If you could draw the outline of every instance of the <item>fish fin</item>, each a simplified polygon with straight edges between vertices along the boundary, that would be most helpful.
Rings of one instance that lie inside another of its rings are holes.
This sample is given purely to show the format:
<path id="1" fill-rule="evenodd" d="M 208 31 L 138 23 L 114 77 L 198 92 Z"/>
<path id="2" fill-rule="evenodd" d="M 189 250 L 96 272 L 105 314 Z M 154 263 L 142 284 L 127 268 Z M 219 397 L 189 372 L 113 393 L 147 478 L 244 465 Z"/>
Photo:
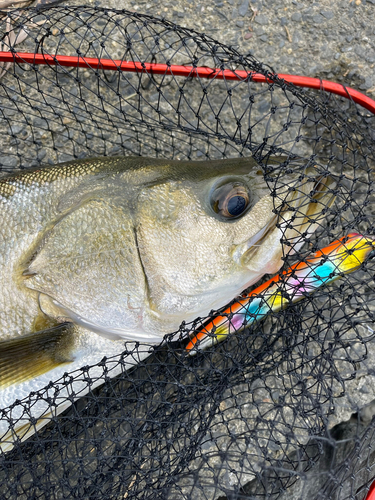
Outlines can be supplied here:
<path id="1" fill-rule="evenodd" d="M 0 342 L 0 388 L 2 389 L 17 383 L 21 383 L 34 378 L 45 373 L 62 364 L 73 361 L 70 355 L 73 346 L 74 338 L 74 325 L 71 323 L 63 323 L 54 327 L 17 338 L 6 340 Z"/>

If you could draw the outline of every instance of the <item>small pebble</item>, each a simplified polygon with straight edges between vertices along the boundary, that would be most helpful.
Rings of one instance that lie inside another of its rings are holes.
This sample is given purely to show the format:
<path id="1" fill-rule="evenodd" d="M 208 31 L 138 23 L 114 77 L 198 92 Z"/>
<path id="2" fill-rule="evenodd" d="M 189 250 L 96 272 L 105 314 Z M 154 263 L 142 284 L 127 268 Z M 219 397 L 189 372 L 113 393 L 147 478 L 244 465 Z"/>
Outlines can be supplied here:
<path id="1" fill-rule="evenodd" d="M 334 17 L 334 13 L 331 11 L 322 11 L 320 12 L 326 19 L 330 19 L 329 20 L 333 18 Z"/>
<path id="2" fill-rule="evenodd" d="M 4 157 L 0 157 L 0 168 L 1 166 L 6 167 L 13 167 L 17 166 L 18 161 L 16 160 L 18 159 L 12 156 L 2 156 Z"/>
<path id="3" fill-rule="evenodd" d="M 365 56 L 366 63 L 367 62 L 371 64 L 375 62 L 375 52 L 374 50 L 370 50 Z"/>
<path id="4" fill-rule="evenodd" d="M 251 38 L 252 38 L 253 35 L 251 35 L 253 34 L 248 32 L 244 35 L 244 39 L 247 40 Z"/>
<path id="5" fill-rule="evenodd" d="M 249 0 L 244 0 L 240 6 L 239 5 L 238 11 L 239 15 L 243 17 L 245 16 L 248 11 L 249 7 Z"/>
<path id="6" fill-rule="evenodd" d="M 291 17 L 292 20 L 296 22 L 297 22 L 301 21 L 302 17 L 302 14 L 299 12 L 295 12 Z"/>
<path id="7" fill-rule="evenodd" d="M 365 82 L 361 85 L 361 88 L 365 89 L 365 90 L 373 87 L 375 82 L 373 76 L 369 76 L 365 78 Z"/>
<path id="8" fill-rule="evenodd" d="M 22 125 L 16 124 L 12 124 L 10 129 L 9 130 L 9 134 L 18 134 L 23 130 L 24 126 Z"/>
<path id="9" fill-rule="evenodd" d="M 42 149 L 38 150 L 37 156 L 40 161 L 44 159 L 47 153 L 46 150 Z"/>
<path id="10" fill-rule="evenodd" d="M 316 24 L 321 24 L 324 20 L 323 16 L 319 14 L 317 14 L 313 16 L 313 22 Z"/>
<path id="11" fill-rule="evenodd" d="M 2 112 L 6 117 L 10 117 L 14 115 L 15 114 L 15 110 L 11 108 L 6 108 L 2 110 Z"/>
<path id="12" fill-rule="evenodd" d="M 253 32 L 254 30 L 254 32 L 258 37 L 264 34 L 265 32 L 265 31 L 264 27 L 260 26 L 255 26 Z"/>
<path id="13" fill-rule="evenodd" d="M 358 44 L 354 46 L 354 50 L 357 55 L 361 57 L 365 57 L 367 51 L 365 47 L 364 47 L 360 44 Z"/>
<path id="14" fill-rule="evenodd" d="M 34 118 L 33 123 L 34 127 L 39 128 L 46 128 L 48 124 L 47 125 L 47 120 L 45 120 L 42 118 Z"/>
<path id="15" fill-rule="evenodd" d="M 255 17 L 255 22 L 261 25 L 267 25 L 269 21 L 267 17 L 265 15 L 261 14 L 260 14 Z"/>
<path id="16" fill-rule="evenodd" d="M 309 13 L 303 13 L 302 18 L 302 20 L 308 23 L 312 23 L 313 19 L 313 16 Z"/>
<path id="17" fill-rule="evenodd" d="M 236 24 L 237 27 L 242 28 L 244 27 L 244 21 L 237 21 Z"/>
<path id="18" fill-rule="evenodd" d="M 59 162 L 64 162 L 74 160 L 74 157 L 72 155 L 63 153 L 64 154 L 60 154 L 59 158 Z"/>

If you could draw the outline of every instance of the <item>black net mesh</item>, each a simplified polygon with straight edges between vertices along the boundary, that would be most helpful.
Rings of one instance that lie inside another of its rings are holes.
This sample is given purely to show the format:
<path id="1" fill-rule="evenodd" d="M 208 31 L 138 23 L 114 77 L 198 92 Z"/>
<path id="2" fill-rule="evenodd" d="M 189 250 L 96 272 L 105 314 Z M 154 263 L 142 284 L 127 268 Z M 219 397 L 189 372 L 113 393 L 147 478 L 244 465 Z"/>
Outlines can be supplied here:
<path id="1" fill-rule="evenodd" d="M 186 324 L 161 347 L 126 342 L 122 353 L 66 375 L 24 398 L 1 406 L 1 431 L 14 448 L 0 453 L 1 498 L 113 498 L 210 499 L 214 500 L 310 498 L 363 500 L 373 479 L 375 374 L 374 369 L 374 264 L 370 262 L 357 271 L 253 325 L 228 340 L 193 357 L 184 355 L 184 338 L 197 324 Z M 285 256 L 285 268 L 349 232 L 374 235 L 373 163 L 374 115 L 349 100 L 317 91 L 299 89 L 272 76 L 271 68 L 207 37 L 165 21 L 129 12 L 87 8 L 56 7 L 43 11 L 10 12 L 2 20 L 2 49 L 56 56 L 57 54 L 117 60 L 215 68 L 268 75 L 272 81 L 260 85 L 249 78 L 188 78 L 170 74 L 154 75 L 144 69 L 133 72 L 3 62 L 0 92 L 1 169 L 3 173 L 93 156 L 133 155 L 182 160 L 203 160 L 254 156 L 268 176 L 271 156 L 282 156 L 280 174 L 269 178 L 269 189 L 275 193 L 275 207 L 280 207 L 284 168 L 298 169 L 312 163 L 323 176 L 328 170 L 335 180 L 335 203 L 327 209 L 314 234 L 304 234 L 306 242 L 297 255 Z M 26 440 L 19 440 L 14 430 L 31 425 Z M 32 431 L 41 415 L 49 422 L 37 432 Z"/>

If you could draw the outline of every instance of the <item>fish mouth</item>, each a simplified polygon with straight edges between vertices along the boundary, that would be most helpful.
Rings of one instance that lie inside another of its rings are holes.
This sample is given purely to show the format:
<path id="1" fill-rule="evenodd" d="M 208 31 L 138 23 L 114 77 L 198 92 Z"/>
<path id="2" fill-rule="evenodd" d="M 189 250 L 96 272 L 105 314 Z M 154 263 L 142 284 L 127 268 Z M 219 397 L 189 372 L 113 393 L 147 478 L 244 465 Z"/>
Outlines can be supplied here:
<path id="1" fill-rule="evenodd" d="M 296 188 L 292 196 L 285 200 L 280 209 L 279 221 L 280 229 L 283 234 L 283 244 L 289 247 L 287 254 L 292 255 L 298 252 L 305 242 L 307 238 L 315 232 L 318 227 L 323 225 L 328 210 L 332 205 L 336 198 L 336 192 L 337 182 L 332 175 L 310 175 L 313 169 L 310 168 L 306 170 L 304 181 Z"/>
<path id="2" fill-rule="evenodd" d="M 268 234 L 276 228 L 277 221 L 278 217 L 277 215 L 273 215 L 262 229 L 242 244 L 237 245 L 235 249 L 232 254 L 233 260 L 237 263 L 246 266 L 246 262 L 248 259 L 248 257 L 254 254 L 265 240 Z"/>
<path id="3" fill-rule="evenodd" d="M 291 186 L 287 186 L 283 193 L 277 197 L 280 202 L 275 208 L 275 215 L 272 215 L 264 227 L 243 244 L 237 246 L 233 253 L 233 257 L 236 262 L 247 268 L 252 268 L 251 263 L 255 255 L 266 241 L 272 239 L 274 245 L 279 242 L 279 259 L 284 255 L 292 255 L 298 252 L 310 235 L 314 233 L 317 228 L 322 225 L 326 217 L 326 212 L 336 199 L 335 190 L 337 183 L 331 175 L 316 175 L 315 168 L 309 167 L 300 177 L 298 182 Z"/>

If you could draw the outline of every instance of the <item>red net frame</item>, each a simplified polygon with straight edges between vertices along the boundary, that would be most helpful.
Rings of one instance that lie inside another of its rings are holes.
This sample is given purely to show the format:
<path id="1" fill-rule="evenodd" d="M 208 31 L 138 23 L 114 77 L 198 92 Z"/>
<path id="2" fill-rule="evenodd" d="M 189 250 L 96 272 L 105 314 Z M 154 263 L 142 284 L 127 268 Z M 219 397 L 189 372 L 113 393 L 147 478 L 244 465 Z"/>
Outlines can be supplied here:
<path id="1" fill-rule="evenodd" d="M 251 73 L 241 70 L 234 71 L 215 68 L 173 65 L 106 59 L 92 58 L 77 56 L 52 55 L 9 51 L 2 51 L 0 55 L 0 62 L 16 63 L 20 64 L 24 63 L 38 65 L 73 67 L 118 71 L 133 72 L 137 73 L 144 72 L 155 75 L 169 75 L 185 77 L 194 77 L 211 79 L 242 80 L 249 79 L 256 83 L 271 83 L 276 80 L 283 80 L 298 87 L 325 91 L 349 99 L 375 114 L 375 101 L 364 94 L 354 89 L 332 81 L 298 75 L 282 74 L 271 74 L 267 77 L 259 73 Z"/>

